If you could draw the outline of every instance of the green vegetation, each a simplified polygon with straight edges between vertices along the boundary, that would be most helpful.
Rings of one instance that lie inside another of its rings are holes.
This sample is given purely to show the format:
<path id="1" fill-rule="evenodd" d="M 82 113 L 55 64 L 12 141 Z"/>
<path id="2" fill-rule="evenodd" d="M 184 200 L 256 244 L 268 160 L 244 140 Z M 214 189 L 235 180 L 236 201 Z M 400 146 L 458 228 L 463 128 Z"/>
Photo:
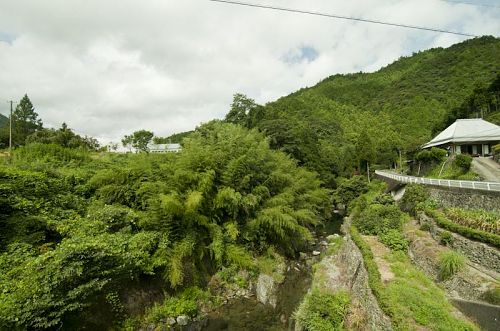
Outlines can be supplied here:
<path id="1" fill-rule="evenodd" d="M 500 305 L 500 287 L 497 286 L 497 287 L 490 289 L 484 293 L 482 299 L 487 302 L 494 305 Z"/>
<path id="2" fill-rule="evenodd" d="M 460 168 L 465 172 L 469 171 L 471 166 L 472 161 L 472 157 L 468 155 L 462 154 L 457 154 L 454 159 L 453 162 L 455 166 Z"/>
<path id="3" fill-rule="evenodd" d="M 466 258 L 460 253 L 453 251 L 447 251 L 440 254 L 439 261 L 440 268 L 439 272 L 439 276 L 441 280 L 446 280 L 450 278 L 460 271 L 463 270 L 466 264 Z"/>
<path id="4" fill-rule="evenodd" d="M 259 106 L 246 96 L 236 95 L 228 120 L 251 128 L 256 127 L 268 136 L 272 147 L 282 150 L 297 159 L 299 163 L 319 173 L 325 184 L 330 187 L 336 187 L 336 176 L 348 177 L 355 173 L 365 173 L 369 165 L 372 170 L 378 167 L 390 168 L 400 161 L 398 155 L 401 150 L 404 157 L 410 157 L 424 143 L 428 141 L 438 132 L 445 128 L 447 123 L 464 115 L 453 110 L 462 105 L 478 86 L 491 86 L 500 70 L 500 61 L 498 57 L 499 39 L 492 37 L 482 37 L 465 41 L 446 49 L 438 48 L 417 53 L 410 57 L 403 58 L 374 73 L 360 73 L 330 76 L 311 88 L 305 88 L 264 106 Z"/>
<path id="5" fill-rule="evenodd" d="M 404 215 L 396 205 L 389 205 L 371 204 L 355 219 L 354 223 L 361 233 L 369 235 L 378 235 L 384 233 L 389 230 L 394 230 L 401 231 L 404 219 Z"/>
<path id="6" fill-rule="evenodd" d="M 424 212 L 435 220 L 438 225 L 443 228 L 448 230 L 459 234 L 467 238 L 493 245 L 495 247 L 500 248 L 500 235 L 475 229 L 470 227 L 458 224 L 453 221 L 449 220 L 443 213 L 435 209 L 426 206 L 422 208 L 424 208 Z"/>
<path id="7" fill-rule="evenodd" d="M 402 233 L 402 232 L 394 229 L 390 229 L 381 233 L 379 236 L 380 241 L 392 250 L 397 251 L 407 251 L 409 244 Z"/>
<path id="8" fill-rule="evenodd" d="M 312 237 L 311 230 L 330 216 L 331 205 L 330 192 L 322 188 L 316 175 L 296 166 L 295 162 L 281 152 L 272 151 L 261 134 L 233 125 L 213 122 L 201 127 L 186 140 L 182 154 L 92 154 L 84 150 L 67 148 L 51 144 L 33 144 L 17 149 L 12 158 L 0 166 L 0 329 L 33 328 L 56 328 L 77 318 L 79 325 L 85 325 L 85 315 L 97 319 L 109 319 L 110 311 L 127 311 L 126 302 L 129 284 L 141 288 L 151 279 L 159 280 L 166 292 L 202 284 L 214 273 L 224 268 L 251 269 L 256 267 L 255 257 L 267 252 L 270 246 L 276 247 L 276 253 L 294 255 L 304 247 Z M 176 301 L 173 297 L 150 312 L 152 316 L 165 316 Z"/>
<path id="9" fill-rule="evenodd" d="M 377 265 L 374 260 L 373 254 L 370 248 L 363 239 L 355 227 L 351 227 L 350 231 L 352 238 L 362 253 L 366 268 L 369 276 L 368 281 L 373 293 L 377 298 L 380 306 L 391 319 L 394 330 L 405 330 L 418 328 L 415 324 L 421 325 L 433 330 L 478 330 L 475 326 L 468 322 L 459 319 L 454 316 L 452 305 L 448 301 L 443 291 L 426 276 L 412 265 L 410 259 L 401 251 L 392 253 L 385 258 L 391 265 L 391 270 L 395 273 L 395 278 L 385 285 L 381 281 Z"/>
<path id="10" fill-rule="evenodd" d="M 496 212 L 477 209 L 472 210 L 470 209 L 452 208 L 444 209 L 444 213 L 447 218 L 456 223 L 470 228 L 492 233 L 495 234 L 500 235 L 500 214 Z"/>
<path id="11" fill-rule="evenodd" d="M 313 291 L 307 294 L 294 315 L 295 320 L 308 331 L 327 331 L 344 330 L 343 326 L 344 320 L 347 314 L 350 301 L 350 297 L 348 293 L 343 291 L 340 291 L 334 294 L 326 293 L 321 292 L 319 289 L 314 289 Z"/>
<path id="12" fill-rule="evenodd" d="M 177 143 L 182 143 L 183 139 L 187 137 L 195 131 L 186 131 L 188 132 L 183 132 L 177 133 L 167 137 L 153 137 L 153 143 L 158 144 Z"/>
<path id="13" fill-rule="evenodd" d="M 45 129 L 28 97 L 24 96 L 13 115 L 15 152 L 11 158 L 2 158 L 0 166 L 0 329 L 55 329 L 77 327 L 84 329 L 136 328 L 143 323 L 157 323 L 180 314 L 193 315 L 213 298 L 203 289 L 214 274 L 222 281 L 244 287 L 249 284 L 246 276 L 265 271 L 280 280 L 279 267 L 286 256 L 294 257 L 310 243 L 314 229 L 330 218 L 333 203 L 345 205 L 355 220 L 350 234 L 363 254 L 372 290 L 397 330 L 411 329 L 415 323 L 437 330 L 469 330 L 475 327 L 451 317 L 451 309 L 440 289 L 413 268 L 404 253 L 408 245 L 401 231 L 406 215 L 399 210 L 391 197 L 383 193 L 386 185 L 377 181 L 367 182 L 364 175 L 378 168 L 394 168 L 400 161 L 399 155 L 408 158 L 448 122 L 464 114 L 472 117 L 472 108 L 496 119 L 498 103 L 489 97 L 497 91 L 500 39 L 482 36 L 445 49 L 433 49 L 401 59 L 377 72 L 331 76 L 313 87 L 301 90 L 264 106 L 241 94 L 236 94 L 224 122 L 213 121 L 193 131 L 155 140 L 151 131 L 139 130 L 123 139 L 124 146 L 145 152 L 151 139 L 156 143 L 183 142 L 183 152 L 174 154 L 150 155 L 146 153 L 121 155 L 96 152 L 99 146 L 93 138 L 79 136 L 64 124 L 60 129 Z M 455 212 L 453 222 L 424 203 L 428 196 L 422 187 L 409 185 L 400 207 L 413 215 L 422 207 L 445 229 L 500 247 L 497 222 L 491 229 L 487 220 Z M 297 312 L 297 319 L 310 330 L 341 330 L 350 301 L 346 292 L 328 293 L 315 289 L 306 298 Z M 383 285 L 370 248 L 357 230 L 365 234 L 374 234 L 392 250 L 389 260 L 397 279 Z M 147 310 L 131 315 L 130 298 L 132 289 L 147 295 L 152 282 L 164 292 L 162 304 L 151 298 L 140 304 Z M 444 176 L 468 176 L 469 160 L 461 157 L 451 163 Z M 443 151 L 435 148 L 415 155 L 418 161 L 439 164 L 444 158 Z M 8 140 L 6 128 L 0 124 L 0 143 L 5 147 Z M 448 269 L 454 271 L 458 264 L 450 259 Z"/>
<path id="14" fill-rule="evenodd" d="M 439 235 L 440 239 L 440 243 L 447 246 L 453 244 L 454 240 L 454 238 L 450 232 L 448 231 L 442 231 Z"/>
<path id="15" fill-rule="evenodd" d="M 429 194 L 426 189 L 423 185 L 411 184 L 406 186 L 405 192 L 400 202 L 400 207 L 403 211 L 408 212 L 411 216 L 416 216 L 417 212 L 417 206 L 422 203 L 429 199 Z"/>
<path id="16" fill-rule="evenodd" d="M 146 309 L 144 320 L 149 323 L 155 323 L 164 322 L 167 318 L 182 315 L 193 317 L 198 313 L 199 306 L 199 302 L 206 301 L 210 298 L 210 294 L 196 287 L 187 288 L 178 295 L 172 297 L 168 297 L 160 304 L 155 304 L 153 307 Z"/>

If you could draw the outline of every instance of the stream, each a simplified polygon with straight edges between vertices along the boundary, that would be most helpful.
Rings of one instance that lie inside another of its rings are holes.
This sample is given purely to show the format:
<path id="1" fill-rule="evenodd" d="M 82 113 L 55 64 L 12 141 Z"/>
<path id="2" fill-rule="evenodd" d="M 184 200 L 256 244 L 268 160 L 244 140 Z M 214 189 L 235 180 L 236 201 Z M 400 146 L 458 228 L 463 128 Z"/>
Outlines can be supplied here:
<path id="1" fill-rule="evenodd" d="M 208 324 L 202 329 L 205 331 L 259 331 L 263 330 L 276 331 L 283 331 L 294 330 L 294 322 L 292 318 L 293 313 L 299 305 L 303 298 L 310 288 L 312 279 L 311 268 L 307 267 L 303 267 L 299 270 L 294 268 L 293 264 L 286 273 L 284 282 L 280 286 L 278 290 L 278 299 L 276 309 L 268 305 L 264 305 L 257 301 L 256 297 L 246 298 L 239 298 L 213 312 L 208 315 Z M 339 215 L 336 215 L 322 230 L 318 235 L 325 237 L 330 234 L 339 233 L 342 219 Z M 312 248 L 317 249 L 318 245 Z"/>

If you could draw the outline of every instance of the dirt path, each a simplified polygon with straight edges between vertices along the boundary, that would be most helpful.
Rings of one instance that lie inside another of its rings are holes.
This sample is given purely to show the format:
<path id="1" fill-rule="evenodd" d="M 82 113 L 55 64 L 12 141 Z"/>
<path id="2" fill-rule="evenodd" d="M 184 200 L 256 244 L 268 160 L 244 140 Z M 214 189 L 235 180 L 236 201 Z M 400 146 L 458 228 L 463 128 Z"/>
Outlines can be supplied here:
<path id="1" fill-rule="evenodd" d="M 390 265 L 385 258 L 386 255 L 390 254 L 390 250 L 386 246 L 379 242 L 376 236 L 363 236 L 363 238 L 370 247 L 374 256 L 374 259 L 378 267 L 381 276 L 381 280 L 386 283 L 392 280 L 395 276 L 391 269 Z"/>
<path id="2" fill-rule="evenodd" d="M 482 177 L 487 181 L 500 182 L 500 165 L 496 162 L 489 158 L 482 157 L 473 158 L 472 165 L 472 170 L 478 174 Z"/>

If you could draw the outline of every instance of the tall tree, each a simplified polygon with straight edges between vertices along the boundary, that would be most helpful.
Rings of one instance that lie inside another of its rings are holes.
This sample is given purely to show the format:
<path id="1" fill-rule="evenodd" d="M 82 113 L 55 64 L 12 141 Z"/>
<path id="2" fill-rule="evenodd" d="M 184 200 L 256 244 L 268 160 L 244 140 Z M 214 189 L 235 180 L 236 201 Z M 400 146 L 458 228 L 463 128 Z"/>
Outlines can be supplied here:
<path id="1" fill-rule="evenodd" d="M 141 151 L 147 152 L 148 150 L 148 145 L 151 141 L 154 135 L 153 132 L 145 130 L 141 130 L 133 132 L 133 137 L 132 146 L 138 150 Z"/>
<path id="2" fill-rule="evenodd" d="M 121 143 L 122 142 L 123 147 L 128 148 L 130 152 L 131 151 L 133 136 L 131 135 L 125 135 L 123 139 L 122 137 Z"/>
<path id="3" fill-rule="evenodd" d="M 243 125 L 248 127 L 254 116 L 255 117 L 259 115 L 256 114 L 262 107 L 255 103 L 255 101 L 243 94 L 238 93 L 233 96 L 233 100 L 230 111 L 228 113 L 225 118 L 225 121 L 231 123 Z"/>
<path id="4" fill-rule="evenodd" d="M 14 145 L 24 144 L 27 137 L 33 133 L 43 128 L 43 124 L 41 120 L 36 112 L 32 103 L 26 93 L 25 95 L 20 101 L 12 115 L 13 129 L 13 141 Z"/>

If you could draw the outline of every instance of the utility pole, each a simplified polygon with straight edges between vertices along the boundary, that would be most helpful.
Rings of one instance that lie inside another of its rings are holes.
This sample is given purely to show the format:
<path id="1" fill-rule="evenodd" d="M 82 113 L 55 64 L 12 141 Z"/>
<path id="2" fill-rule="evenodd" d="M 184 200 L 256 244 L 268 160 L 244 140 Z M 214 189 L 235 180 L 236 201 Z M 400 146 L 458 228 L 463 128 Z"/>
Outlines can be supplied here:
<path id="1" fill-rule="evenodd" d="M 12 120 L 13 106 L 13 102 L 14 101 L 10 100 L 10 114 L 9 121 L 10 119 L 9 126 L 9 157 L 13 156 L 12 155 Z"/>

